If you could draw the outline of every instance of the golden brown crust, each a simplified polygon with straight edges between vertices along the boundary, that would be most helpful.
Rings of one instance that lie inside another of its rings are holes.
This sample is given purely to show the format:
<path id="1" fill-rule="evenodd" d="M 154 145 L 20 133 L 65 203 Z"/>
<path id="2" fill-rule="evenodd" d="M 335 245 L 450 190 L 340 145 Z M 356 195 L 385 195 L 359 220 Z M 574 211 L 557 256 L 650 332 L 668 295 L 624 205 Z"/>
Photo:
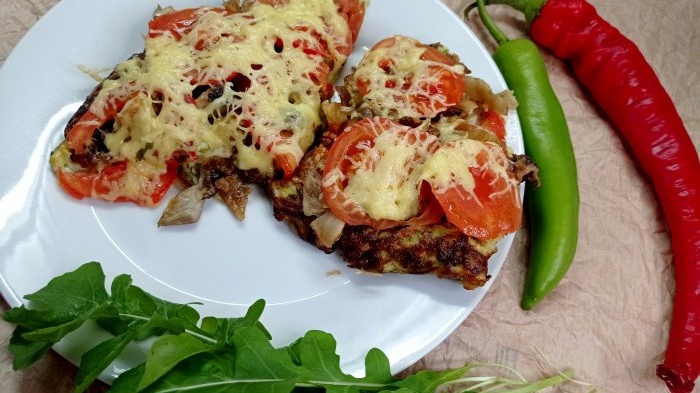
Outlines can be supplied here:
<path id="1" fill-rule="evenodd" d="M 349 266 L 365 271 L 383 273 L 432 274 L 441 277 L 460 281 L 465 289 L 473 289 L 483 286 L 488 280 L 488 259 L 496 250 L 495 243 L 481 243 L 464 235 L 456 228 L 448 223 L 422 227 L 412 226 L 395 228 L 388 230 L 378 230 L 365 226 L 348 226 L 335 246 Z"/>

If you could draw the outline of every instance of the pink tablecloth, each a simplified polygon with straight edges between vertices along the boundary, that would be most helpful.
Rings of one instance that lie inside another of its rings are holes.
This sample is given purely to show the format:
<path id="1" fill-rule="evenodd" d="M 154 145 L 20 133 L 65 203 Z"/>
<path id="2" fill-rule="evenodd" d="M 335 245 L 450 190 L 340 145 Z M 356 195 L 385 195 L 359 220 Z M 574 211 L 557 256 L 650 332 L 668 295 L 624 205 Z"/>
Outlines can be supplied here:
<path id="1" fill-rule="evenodd" d="M 518 232 L 504 269 L 483 301 L 472 315 L 447 339 L 410 369 L 457 367 L 469 361 L 498 362 L 515 367 L 531 378 L 553 373 L 553 367 L 576 369 L 578 379 L 597 385 L 600 392 L 664 392 L 664 386 L 654 375 L 655 365 L 661 361 L 666 341 L 674 286 L 669 239 L 653 191 L 623 147 L 615 132 L 599 113 L 574 79 L 566 65 L 545 53 L 552 82 L 567 115 L 578 162 L 581 194 L 581 215 L 579 249 L 572 268 L 555 293 L 534 311 L 524 312 L 518 306 L 523 277 L 528 237 L 525 229 Z M 693 0 L 666 2 L 647 0 L 629 0 L 622 2 L 591 0 L 601 14 L 637 44 L 653 66 L 675 102 L 696 146 L 700 145 L 700 2 Z M 75 368 L 53 352 L 34 366 L 21 372 L 13 372 L 7 345 L 13 326 L 0 321 L 0 392 L 70 392 Z M 0 63 L 4 60 L 21 37 L 57 0 L 0 0 Z M 523 34 L 523 21 L 517 13 L 495 5 L 491 10 L 498 21 L 512 37 Z M 468 23 L 493 50 L 493 45 L 474 18 Z M 445 0 L 454 10 L 461 10 L 467 1 Z M 105 385 L 96 382 L 90 392 L 105 391 Z"/>

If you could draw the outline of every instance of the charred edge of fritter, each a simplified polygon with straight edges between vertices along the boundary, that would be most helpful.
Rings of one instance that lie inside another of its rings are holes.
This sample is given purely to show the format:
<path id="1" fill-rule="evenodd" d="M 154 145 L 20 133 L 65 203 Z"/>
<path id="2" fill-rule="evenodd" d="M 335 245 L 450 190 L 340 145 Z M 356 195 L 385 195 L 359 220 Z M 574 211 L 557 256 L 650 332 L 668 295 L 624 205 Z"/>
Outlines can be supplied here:
<path id="1" fill-rule="evenodd" d="M 347 226 L 335 247 L 349 266 L 364 271 L 382 273 L 433 274 L 439 277 L 460 281 L 465 289 L 473 289 L 483 286 L 490 278 L 488 271 L 488 260 L 496 251 L 495 241 L 483 242 L 468 237 L 448 222 L 424 227 L 412 226 L 381 230 L 365 226 Z"/>

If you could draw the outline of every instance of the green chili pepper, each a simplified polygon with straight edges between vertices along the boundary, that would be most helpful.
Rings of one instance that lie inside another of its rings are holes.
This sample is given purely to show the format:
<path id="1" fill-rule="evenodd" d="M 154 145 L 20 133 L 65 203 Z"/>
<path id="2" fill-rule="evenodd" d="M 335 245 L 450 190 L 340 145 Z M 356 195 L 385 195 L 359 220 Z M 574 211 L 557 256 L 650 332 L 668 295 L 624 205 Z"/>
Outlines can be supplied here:
<path id="1" fill-rule="evenodd" d="M 521 303 L 521 308 L 529 310 L 555 289 L 568 270 L 575 255 L 578 236 L 579 199 L 576 163 L 567 123 L 562 107 L 550 83 L 547 70 L 537 46 L 528 39 L 509 39 L 492 20 L 485 9 L 484 0 L 477 0 L 476 5 L 483 24 L 499 45 L 492 55 L 509 88 L 513 91 L 518 103 L 517 111 L 521 125 L 526 154 L 539 166 L 540 186 L 527 185 L 524 199 L 530 230 L 529 261 Z M 474 7 L 465 9 L 465 16 Z"/>

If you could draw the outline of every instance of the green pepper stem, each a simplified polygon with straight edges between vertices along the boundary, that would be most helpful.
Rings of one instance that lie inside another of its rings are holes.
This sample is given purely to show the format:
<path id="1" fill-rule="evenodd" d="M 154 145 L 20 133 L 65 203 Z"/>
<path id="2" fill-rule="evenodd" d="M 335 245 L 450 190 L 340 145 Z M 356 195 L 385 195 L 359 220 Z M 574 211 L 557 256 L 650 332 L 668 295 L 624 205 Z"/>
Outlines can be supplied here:
<path id="1" fill-rule="evenodd" d="M 507 5 L 521 12 L 525 15 L 526 21 L 529 27 L 533 21 L 539 14 L 541 9 L 548 0 L 486 0 L 485 4 L 502 4 Z"/>
<path id="2" fill-rule="evenodd" d="M 477 0 L 476 5 L 477 3 L 478 13 L 480 18 L 485 27 L 489 32 L 490 34 L 497 42 L 500 45 L 510 40 L 506 35 L 497 25 L 491 18 L 487 11 L 485 7 L 485 0 Z"/>

